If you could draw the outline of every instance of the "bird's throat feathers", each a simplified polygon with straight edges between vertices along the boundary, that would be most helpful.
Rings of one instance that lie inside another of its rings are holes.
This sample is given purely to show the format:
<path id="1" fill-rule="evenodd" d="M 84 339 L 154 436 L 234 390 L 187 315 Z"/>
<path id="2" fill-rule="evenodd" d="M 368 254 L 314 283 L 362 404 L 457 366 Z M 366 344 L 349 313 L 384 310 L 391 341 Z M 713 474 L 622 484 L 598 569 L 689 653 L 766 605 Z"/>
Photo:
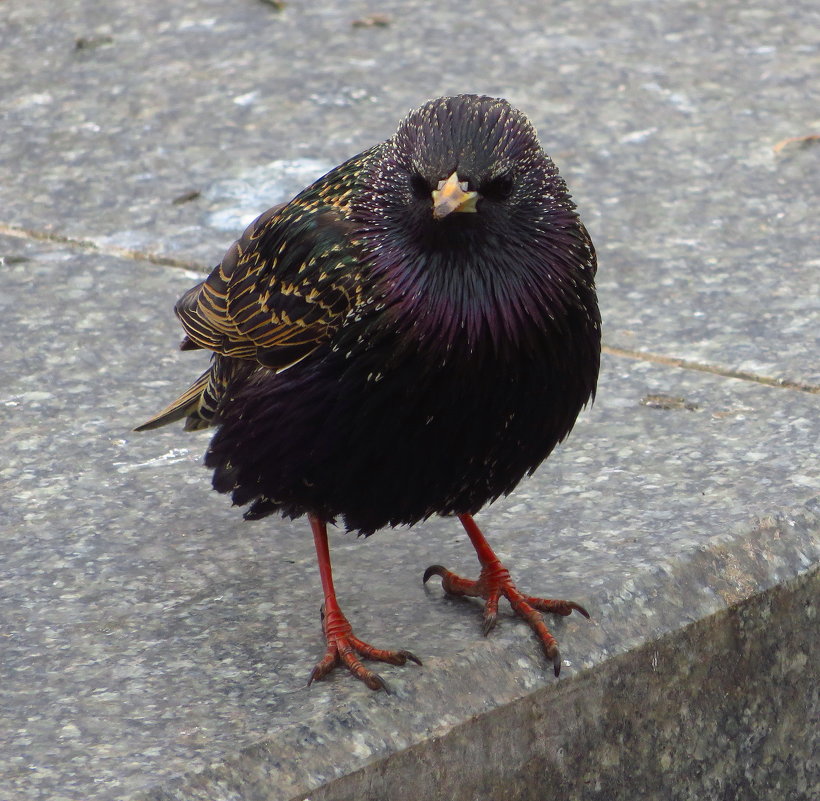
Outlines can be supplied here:
<path id="1" fill-rule="evenodd" d="M 481 355 L 491 351 L 499 355 L 541 348 L 542 340 L 564 330 L 568 316 L 586 309 L 594 300 L 594 291 L 578 278 L 578 262 L 588 262 L 593 258 L 582 240 L 573 231 L 561 236 L 563 243 L 545 241 L 543 247 L 533 248 L 514 241 L 483 241 L 479 231 L 472 231 L 474 242 L 464 243 L 460 235 L 436 247 L 419 248 L 417 243 L 398 240 L 393 248 L 382 245 L 374 249 L 371 267 L 385 309 L 383 317 L 394 331 L 399 330 L 420 348 Z M 577 262 L 566 258 L 567 241 L 577 252 Z"/>

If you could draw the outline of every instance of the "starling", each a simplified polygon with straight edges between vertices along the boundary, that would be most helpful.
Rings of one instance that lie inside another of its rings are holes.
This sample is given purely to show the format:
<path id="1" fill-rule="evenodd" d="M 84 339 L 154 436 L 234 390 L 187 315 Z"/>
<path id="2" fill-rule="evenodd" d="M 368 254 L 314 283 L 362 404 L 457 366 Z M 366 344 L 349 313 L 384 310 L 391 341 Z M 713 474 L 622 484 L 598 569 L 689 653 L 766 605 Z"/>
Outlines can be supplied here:
<path id="1" fill-rule="evenodd" d="M 523 596 L 471 517 L 486 504 L 512 491 L 569 433 L 581 408 L 594 397 L 600 358 L 600 319 L 594 285 L 595 249 L 562 180 L 525 116 L 506 101 L 472 94 L 433 99 L 410 113 L 391 138 L 342 163 L 287 203 L 268 210 L 248 226 L 207 279 L 185 293 L 174 307 L 185 333 L 181 349 L 203 348 L 213 352 L 210 368 L 171 405 L 136 430 L 146 430 L 186 417 L 186 430 L 217 426 L 204 460 L 213 471 L 213 487 L 248 509 L 243 516 L 251 521 L 276 512 L 290 518 L 309 516 L 324 594 L 322 619 L 327 651 L 311 673 L 308 684 L 342 663 L 371 689 L 388 689 L 385 680 L 362 664 L 362 657 L 398 665 L 419 660 L 406 650 L 380 650 L 357 638 L 335 599 L 326 526 L 340 520 L 348 530 L 368 535 L 383 527 L 417 523 L 434 514 L 459 516 L 482 566 L 478 580 L 465 580 L 437 564 L 426 569 L 424 581 L 438 574 L 447 593 L 484 598 L 484 634 L 493 627 L 502 594 L 534 630 L 557 676 L 561 655 L 539 612 L 589 615 L 577 603 Z"/>

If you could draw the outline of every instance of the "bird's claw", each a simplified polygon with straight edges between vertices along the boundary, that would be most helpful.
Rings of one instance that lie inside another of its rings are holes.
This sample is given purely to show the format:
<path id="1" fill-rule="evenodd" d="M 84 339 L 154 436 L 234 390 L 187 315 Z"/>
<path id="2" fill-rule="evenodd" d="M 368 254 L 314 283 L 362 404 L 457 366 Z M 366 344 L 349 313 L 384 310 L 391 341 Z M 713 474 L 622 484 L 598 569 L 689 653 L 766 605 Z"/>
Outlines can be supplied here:
<path id="1" fill-rule="evenodd" d="M 392 692 L 391 687 L 383 677 L 363 665 L 360 658 L 370 659 L 400 666 L 405 664 L 408 660 L 422 666 L 421 660 L 409 651 L 404 649 L 396 651 L 379 649 L 356 637 L 353 633 L 350 624 L 338 608 L 327 614 L 323 604 L 321 611 L 322 624 L 327 643 L 327 648 L 325 654 L 312 670 L 308 680 L 307 685 L 326 676 L 332 669 L 342 664 L 356 677 L 372 690 L 384 690 L 388 695 Z"/>
<path id="2" fill-rule="evenodd" d="M 500 596 L 500 591 L 491 591 L 487 596 L 484 610 L 482 632 L 485 637 L 490 633 L 497 623 L 498 611 L 498 604 Z"/>
<path id="3" fill-rule="evenodd" d="M 534 608 L 541 611 L 562 616 L 569 616 L 574 611 L 578 612 L 587 619 L 590 619 L 590 615 L 586 609 L 576 602 L 563 600 L 545 599 L 529 596 L 525 596 L 525 600 Z"/>
<path id="4" fill-rule="evenodd" d="M 548 659 L 552 662 L 555 676 L 559 677 L 562 661 L 560 652 L 556 644 L 551 648 L 544 648 Z"/>
<path id="5" fill-rule="evenodd" d="M 423 583 L 426 584 L 429 579 L 434 575 L 444 576 L 444 574 L 450 572 L 441 565 L 435 564 L 428 567 L 425 571 L 423 575 Z"/>
<path id="6" fill-rule="evenodd" d="M 552 664 L 556 677 L 560 674 L 561 656 L 556 642 L 542 619 L 540 612 L 566 616 L 576 611 L 588 619 L 590 615 L 584 607 L 572 601 L 540 598 L 521 594 L 500 562 L 483 566 L 479 579 L 474 581 L 462 578 L 440 565 L 432 565 L 425 570 L 423 577 L 425 584 L 434 574 L 442 577 L 442 586 L 446 593 L 457 596 L 480 597 L 485 599 L 482 632 L 486 637 L 497 623 L 498 602 L 502 595 L 507 598 L 516 614 L 524 619 L 537 635 L 547 658 Z"/>
<path id="7" fill-rule="evenodd" d="M 483 623 L 482 628 L 482 635 L 486 637 L 492 631 L 495 626 L 497 622 L 497 614 L 487 614 L 485 610 Z"/>

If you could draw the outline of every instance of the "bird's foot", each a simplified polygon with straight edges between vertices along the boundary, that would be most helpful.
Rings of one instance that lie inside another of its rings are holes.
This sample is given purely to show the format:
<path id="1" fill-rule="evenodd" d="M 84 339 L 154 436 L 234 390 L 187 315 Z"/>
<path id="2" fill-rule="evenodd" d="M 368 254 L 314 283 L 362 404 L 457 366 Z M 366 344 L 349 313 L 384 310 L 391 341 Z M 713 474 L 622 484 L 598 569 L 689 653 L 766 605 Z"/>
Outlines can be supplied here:
<path id="1" fill-rule="evenodd" d="M 425 584 L 432 575 L 441 576 L 443 589 L 450 595 L 485 598 L 483 633 L 485 637 L 497 623 L 498 603 L 502 595 L 508 600 L 515 613 L 526 621 L 536 634 L 548 659 L 552 662 L 556 677 L 560 673 L 561 658 L 557 643 L 544 622 L 540 612 L 544 612 L 566 616 L 576 611 L 589 619 L 589 614 L 583 607 L 572 601 L 548 599 L 524 595 L 517 589 L 510 576 L 509 572 L 496 557 L 483 566 L 478 581 L 465 579 L 439 565 L 433 565 L 427 568 L 423 577 Z"/>
<path id="2" fill-rule="evenodd" d="M 342 663 L 357 678 L 366 684 L 370 689 L 391 692 L 389 685 L 379 674 L 365 667 L 359 658 L 371 659 L 395 665 L 403 665 L 409 660 L 421 666 L 422 661 L 406 649 L 397 651 L 378 649 L 359 639 L 353 634 L 351 626 L 339 608 L 326 612 L 323 606 L 322 613 L 322 623 L 327 645 L 326 653 L 313 669 L 308 680 L 308 685 L 325 676 L 335 667 Z"/>

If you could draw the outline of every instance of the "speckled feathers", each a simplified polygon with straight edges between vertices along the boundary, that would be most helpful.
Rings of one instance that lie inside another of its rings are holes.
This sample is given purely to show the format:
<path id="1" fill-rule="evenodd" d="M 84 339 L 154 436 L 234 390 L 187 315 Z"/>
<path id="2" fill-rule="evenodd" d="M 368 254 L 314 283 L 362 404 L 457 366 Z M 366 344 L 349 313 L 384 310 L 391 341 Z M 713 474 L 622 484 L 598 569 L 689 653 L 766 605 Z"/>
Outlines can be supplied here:
<path id="1" fill-rule="evenodd" d="M 181 398 L 146 424 L 147 428 L 187 416 L 188 426 L 219 425 L 205 461 L 214 469 L 214 485 L 240 504 L 251 503 L 250 518 L 276 511 L 293 516 L 310 512 L 324 519 L 342 518 L 347 526 L 367 534 L 385 525 L 415 522 L 431 514 L 470 513 L 517 485 L 571 429 L 579 410 L 594 394 L 600 350 L 600 325 L 594 288 L 595 251 L 553 163 L 542 151 L 530 122 L 503 100 L 467 95 L 433 100 L 410 114 L 392 138 L 345 162 L 283 206 L 268 211 L 252 224 L 206 280 L 183 296 L 176 309 L 187 335 L 182 346 L 207 348 L 215 353 L 212 370 Z M 479 198 L 474 211 L 433 218 L 431 193 L 451 175 Z"/>

